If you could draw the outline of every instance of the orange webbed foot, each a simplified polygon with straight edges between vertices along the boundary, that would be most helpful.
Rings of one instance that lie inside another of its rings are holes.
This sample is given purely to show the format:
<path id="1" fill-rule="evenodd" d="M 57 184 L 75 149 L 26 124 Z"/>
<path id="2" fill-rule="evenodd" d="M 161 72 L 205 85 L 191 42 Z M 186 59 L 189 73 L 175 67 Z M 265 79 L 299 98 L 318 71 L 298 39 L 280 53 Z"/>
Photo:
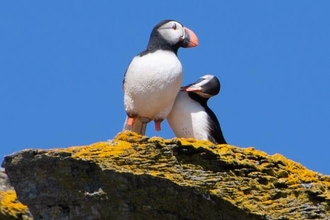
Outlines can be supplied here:
<path id="1" fill-rule="evenodd" d="M 130 126 L 133 126 L 135 119 L 136 118 L 132 117 L 128 116 L 127 124 Z"/>
<path id="2" fill-rule="evenodd" d="M 156 131 L 160 131 L 161 129 L 161 124 L 162 120 L 156 120 L 154 121 L 155 125 L 155 129 Z"/>

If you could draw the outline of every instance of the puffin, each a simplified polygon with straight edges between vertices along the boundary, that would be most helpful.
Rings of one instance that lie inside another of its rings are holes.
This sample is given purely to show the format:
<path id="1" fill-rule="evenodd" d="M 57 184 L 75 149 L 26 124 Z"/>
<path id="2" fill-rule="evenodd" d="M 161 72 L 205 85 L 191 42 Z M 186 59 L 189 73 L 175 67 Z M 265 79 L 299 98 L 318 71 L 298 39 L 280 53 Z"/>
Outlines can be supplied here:
<path id="1" fill-rule="evenodd" d="M 163 20 L 156 25 L 152 30 L 147 47 L 133 58 L 126 69 L 123 82 L 124 100 L 124 105 L 127 116 L 122 130 L 130 130 L 145 135 L 146 126 L 150 121 L 154 121 L 155 125 L 155 130 L 161 131 L 161 122 L 167 117 L 171 110 L 181 85 L 182 79 L 182 65 L 177 55 L 179 47 L 186 48 L 196 47 L 198 44 L 198 39 L 195 33 L 191 30 L 184 26 L 180 22 L 173 20 Z"/>
<path id="2" fill-rule="evenodd" d="M 213 75 L 208 74 L 201 77 L 195 82 L 186 86 L 182 87 L 176 98 L 173 108 L 167 118 L 167 120 L 176 137 L 193 138 L 201 140 L 208 140 L 216 144 L 227 144 L 222 132 L 219 121 L 213 111 L 208 107 L 207 103 L 210 98 L 216 95 L 220 92 L 220 87 L 221 87 L 219 79 Z"/>

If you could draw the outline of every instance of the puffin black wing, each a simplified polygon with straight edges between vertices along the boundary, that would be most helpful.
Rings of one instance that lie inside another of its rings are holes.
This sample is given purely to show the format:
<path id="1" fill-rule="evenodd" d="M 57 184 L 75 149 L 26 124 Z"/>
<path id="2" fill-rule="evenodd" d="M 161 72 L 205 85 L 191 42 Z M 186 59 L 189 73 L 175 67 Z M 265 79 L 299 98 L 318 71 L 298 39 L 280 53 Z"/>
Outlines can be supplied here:
<path id="1" fill-rule="evenodd" d="M 207 106 L 205 106 L 205 109 L 209 116 L 211 120 L 209 122 L 210 131 L 209 140 L 213 142 L 213 143 L 220 144 L 227 144 L 227 143 L 224 137 L 221 129 L 220 124 L 216 116 L 212 110 Z"/>

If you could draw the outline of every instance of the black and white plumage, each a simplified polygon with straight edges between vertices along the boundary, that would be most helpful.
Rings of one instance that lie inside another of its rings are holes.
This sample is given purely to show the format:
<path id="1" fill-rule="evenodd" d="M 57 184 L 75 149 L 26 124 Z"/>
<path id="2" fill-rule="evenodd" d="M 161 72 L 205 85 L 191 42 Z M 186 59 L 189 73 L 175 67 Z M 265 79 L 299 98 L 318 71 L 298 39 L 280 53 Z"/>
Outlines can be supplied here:
<path id="1" fill-rule="evenodd" d="M 215 114 L 207 105 L 209 98 L 218 94 L 220 90 L 220 82 L 216 76 L 210 75 L 205 75 L 195 82 L 187 86 L 181 88 L 181 90 L 178 94 L 171 112 L 170 113 L 167 118 L 168 122 L 174 133 L 177 137 L 193 138 L 203 140 L 209 140 L 216 144 L 226 144 L 226 142 L 221 129 L 220 124 Z"/>
<path id="2" fill-rule="evenodd" d="M 123 83 L 125 109 L 127 116 L 124 125 L 124 130 L 131 130 L 141 134 L 145 134 L 146 127 L 147 123 L 153 120 L 155 123 L 155 130 L 161 130 L 160 124 L 167 116 L 171 110 L 182 81 L 182 66 L 177 56 L 177 52 L 180 47 L 194 47 L 198 45 L 198 40 L 196 35 L 190 30 L 178 22 L 173 20 L 164 20 L 157 24 L 152 30 L 147 48 L 132 59 L 126 71 Z M 136 119 L 140 120 L 138 123 Z"/>

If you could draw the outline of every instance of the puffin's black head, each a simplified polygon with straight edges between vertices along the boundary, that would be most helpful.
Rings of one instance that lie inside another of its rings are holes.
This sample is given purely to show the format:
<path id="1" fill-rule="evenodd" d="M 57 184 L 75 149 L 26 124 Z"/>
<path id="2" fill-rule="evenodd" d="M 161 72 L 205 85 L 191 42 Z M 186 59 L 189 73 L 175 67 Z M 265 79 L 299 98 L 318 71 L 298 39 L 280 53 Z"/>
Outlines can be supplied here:
<path id="1" fill-rule="evenodd" d="M 156 25 L 153 29 L 150 36 L 149 43 L 147 49 L 148 51 L 153 52 L 159 49 L 170 50 L 176 53 L 179 47 L 189 48 L 190 47 L 194 47 L 198 45 L 198 39 L 194 32 L 185 27 L 180 23 L 176 21 L 172 20 L 163 20 Z"/>
<path id="2" fill-rule="evenodd" d="M 204 98 L 209 98 L 216 95 L 220 92 L 221 85 L 219 80 L 216 76 L 212 75 L 204 75 L 195 82 L 187 86 L 181 88 L 182 91 L 192 92 Z"/>

